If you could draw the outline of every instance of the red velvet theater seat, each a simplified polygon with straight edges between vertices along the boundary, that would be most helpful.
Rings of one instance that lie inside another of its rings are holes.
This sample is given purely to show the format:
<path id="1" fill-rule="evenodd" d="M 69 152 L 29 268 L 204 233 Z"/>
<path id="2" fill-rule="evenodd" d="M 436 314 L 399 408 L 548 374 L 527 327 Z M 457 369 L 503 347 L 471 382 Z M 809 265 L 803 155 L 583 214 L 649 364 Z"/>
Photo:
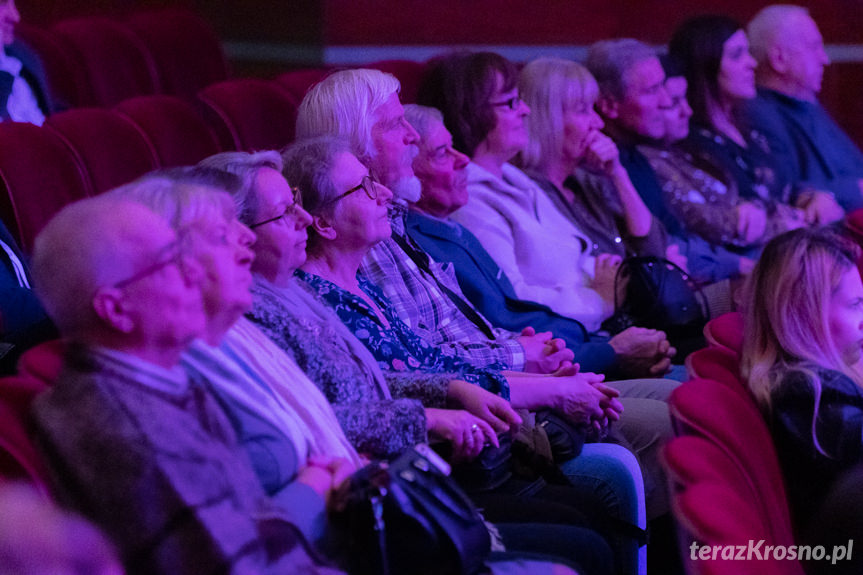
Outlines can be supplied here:
<path id="1" fill-rule="evenodd" d="M 45 128 L 56 132 L 67 144 L 82 165 L 92 194 L 98 194 L 128 182 L 158 167 L 155 152 L 136 125 L 126 117 L 112 110 L 96 108 L 81 108 L 53 115 L 46 120 Z"/>
<path id="2" fill-rule="evenodd" d="M 416 103 L 417 96 L 422 76 L 425 70 L 425 64 L 418 62 L 406 60 L 386 60 L 370 63 L 367 67 L 375 69 L 392 74 L 400 81 L 401 86 L 400 95 L 400 99 L 403 104 Z"/>
<path id="3" fill-rule="evenodd" d="M 136 12 L 129 16 L 126 23 L 132 31 L 146 46 L 155 64 L 160 86 L 163 93 L 191 99 L 204 87 L 228 78 L 228 64 L 219 38 L 207 22 L 191 10 L 178 7 Z"/>
<path id="4" fill-rule="evenodd" d="M 711 346 L 717 346 L 722 347 L 734 353 L 739 356 L 742 350 L 744 333 L 743 316 L 741 312 L 731 312 L 721 315 L 711 320 L 705 325 L 704 332 L 705 338 Z"/>
<path id="5" fill-rule="evenodd" d="M 55 132 L 26 123 L 2 122 L 0 126 L 0 217 L 26 253 L 32 252 L 34 238 L 51 217 L 65 205 L 90 195 L 90 187 L 85 178 L 82 167 L 71 150 Z"/>
<path id="6" fill-rule="evenodd" d="M 179 98 L 171 96 L 142 96 L 123 101 L 113 109 L 134 123 L 141 131 L 155 153 L 159 167 L 169 167 L 195 164 L 204 158 L 222 151 L 213 132 L 192 104 Z"/>
<path id="7" fill-rule="evenodd" d="M 145 45 L 132 31 L 120 23 L 106 18 L 91 17 L 61 21 L 52 27 L 51 31 L 70 47 L 70 54 L 75 66 L 82 70 L 86 80 L 86 84 L 81 105 L 102 106 L 107 107 L 133 96 L 159 93 L 159 89 L 156 66 Z"/>
<path id="8" fill-rule="evenodd" d="M 202 102 L 205 118 L 215 130 L 223 148 L 250 151 L 257 150 L 280 149 L 293 141 L 296 120 L 297 100 L 275 82 L 257 79 L 239 79 L 218 83 L 207 87 L 198 94 L 198 99 Z"/>

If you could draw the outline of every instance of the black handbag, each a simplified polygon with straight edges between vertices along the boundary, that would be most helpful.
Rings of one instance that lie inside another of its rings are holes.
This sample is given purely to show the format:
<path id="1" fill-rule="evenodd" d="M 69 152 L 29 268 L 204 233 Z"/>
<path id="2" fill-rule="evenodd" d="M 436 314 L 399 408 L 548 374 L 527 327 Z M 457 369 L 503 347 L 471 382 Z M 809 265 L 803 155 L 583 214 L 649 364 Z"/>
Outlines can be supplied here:
<path id="1" fill-rule="evenodd" d="M 652 256 L 627 257 L 618 269 L 615 281 L 615 313 L 602 327 L 614 335 L 632 325 L 664 331 L 673 344 L 686 344 L 702 338 L 703 328 L 710 316 L 707 301 L 700 289 L 687 273 L 674 263 L 666 259 Z M 624 290 L 621 282 L 626 282 Z"/>
<path id="2" fill-rule="evenodd" d="M 480 571 L 490 551 L 490 535 L 481 517 L 468 498 L 448 475 L 449 466 L 425 444 L 409 450 L 390 463 L 380 461 L 371 463 L 353 474 L 334 495 L 331 523 L 346 554 L 351 574 L 365 574 L 471 575 Z"/>

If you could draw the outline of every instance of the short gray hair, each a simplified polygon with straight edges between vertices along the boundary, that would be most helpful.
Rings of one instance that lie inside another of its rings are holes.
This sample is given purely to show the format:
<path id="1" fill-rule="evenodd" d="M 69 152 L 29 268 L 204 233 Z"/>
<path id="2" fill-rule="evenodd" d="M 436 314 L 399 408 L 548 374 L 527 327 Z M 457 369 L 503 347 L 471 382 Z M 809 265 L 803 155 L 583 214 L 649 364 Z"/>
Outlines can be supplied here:
<path id="1" fill-rule="evenodd" d="M 178 230 L 196 221 L 217 217 L 232 220 L 237 213 L 231 195 L 240 187 L 241 182 L 238 176 L 211 168 L 199 167 L 180 167 L 153 171 L 130 183 L 107 192 L 107 196 L 138 202 L 146 206 L 167 220 L 173 229 Z"/>
<path id="2" fill-rule="evenodd" d="M 786 32 L 787 21 L 794 16 L 809 16 L 808 9 L 797 5 L 777 4 L 765 7 L 754 16 L 747 26 L 746 31 L 750 45 L 751 54 L 759 64 L 766 62 L 768 51 Z"/>
<path id="3" fill-rule="evenodd" d="M 284 164 L 283 174 L 287 180 L 303 191 L 303 207 L 312 216 L 330 216 L 334 207 L 332 201 L 341 191 L 334 186 L 332 178 L 336 156 L 342 153 L 352 153 L 350 146 L 345 140 L 330 136 L 325 136 L 295 142 L 287 147 L 282 153 Z M 320 242 L 320 238 L 314 231 L 314 227 L 308 227 L 309 234 L 307 251 L 313 254 Z"/>
<path id="4" fill-rule="evenodd" d="M 431 128 L 436 123 L 444 124 L 444 120 L 442 112 L 436 108 L 432 107 L 415 104 L 408 104 L 404 106 L 405 118 L 419 134 L 421 141 L 425 141 L 429 136 Z"/>
<path id="5" fill-rule="evenodd" d="M 259 171 L 265 168 L 270 168 L 282 173 L 283 163 L 281 155 L 277 151 L 271 150 L 270 151 L 246 152 L 240 151 L 220 153 L 209 157 L 199 162 L 198 167 L 213 169 L 232 174 L 238 177 L 240 181 L 240 185 L 232 195 L 237 212 L 237 216 L 242 223 L 250 226 L 258 215 L 259 199 L 254 192 L 254 182 Z"/>
<path id="6" fill-rule="evenodd" d="M 376 121 L 376 111 L 394 94 L 400 92 L 400 83 L 393 75 L 372 69 L 354 69 L 335 72 L 311 88 L 299 105 L 296 127 L 296 139 L 302 139 L 323 136 L 339 137 L 348 142 L 353 153 L 362 160 L 375 157 L 375 150 L 372 139 L 372 128 Z"/>
<path id="7" fill-rule="evenodd" d="M 141 204 L 103 194 L 67 205 L 49 221 L 36 238 L 32 261 L 32 272 L 35 290 L 46 310 L 64 336 L 79 339 L 100 323 L 92 305 L 93 298 L 98 288 L 113 284 L 133 274 L 140 265 L 140 243 L 146 240 L 149 230 L 140 226 L 128 226 L 128 218 L 121 217 L 124 212 L 146 210 Z"/>
<path id="8" fill-rule="evenodd" d="M 521 151 L 521 160 L 524 167 L 534 169 L 543 169 L 550 159 L 558 156 L 563 146 L 563 122 L 564 106 L 573 103 L 581 103 L 592 107 L 598 96 L 599 91 L 596 80 L 584 66 L 572 61 L 556 58 L 540 58 L 529 63 L 522 69 L 519 82 L 519 94 L 531 109 L 531 114 L 526 119 L 529 132 L 528 145 Z"/>
<path id="9" fill-rule="evenodd" d="M 657 57 L 656 52 L 644 43 L 631 38 L 598 41 L 589 48 L 585 65 L 597 82 L 602 96 L 619 101 L 623 99 L 627 88 L 624 81 L 625 74 L 634 66 L 644 60 Z"/>

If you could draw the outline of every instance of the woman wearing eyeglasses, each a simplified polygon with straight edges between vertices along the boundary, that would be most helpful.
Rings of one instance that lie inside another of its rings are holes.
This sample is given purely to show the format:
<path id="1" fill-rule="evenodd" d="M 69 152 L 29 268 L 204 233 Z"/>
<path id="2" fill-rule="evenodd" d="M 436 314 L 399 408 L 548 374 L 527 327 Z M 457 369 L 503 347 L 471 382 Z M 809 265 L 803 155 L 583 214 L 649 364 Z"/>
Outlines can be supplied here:
<path id="1" fill-rule="evenodd" d="M 445 125 L 452 134 L 455 148 L 472 158 L 467 170 L 469 202 L 451 216 L 474 234 L 508 277 L 520 298 L 544 303 L 558 313 L 579 320 L 591 331 L 596 331 L 602 321 L 612 314 L 614 305 L 614 278 L 621 259 L 617 255 L 595 257 L 592 253 L 593 242 L 558 210 L 545 193 L 523 172 L 509 163 L 528 143 L 527 119 L 531 109 L 519 98 L 517 68 L 513 63 L 494 53 L 466 53 L 446 57 L 432 64 L 420 90 L 418 103 L 437 108 L 443 112 Z"/>

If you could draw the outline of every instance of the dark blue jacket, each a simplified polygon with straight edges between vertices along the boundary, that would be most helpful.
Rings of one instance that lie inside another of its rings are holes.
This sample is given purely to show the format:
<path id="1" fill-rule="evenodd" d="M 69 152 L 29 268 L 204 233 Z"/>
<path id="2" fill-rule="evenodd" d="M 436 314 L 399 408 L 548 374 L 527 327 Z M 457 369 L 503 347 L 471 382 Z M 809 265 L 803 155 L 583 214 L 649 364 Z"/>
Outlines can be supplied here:
<path id="1" fill-rule="evenodd" d="M 459 285 L 463 292 L 480 313 L 495 326 L 518 332 L 530 325 L 538 331 L 551 331 L 555 336 L 565 340 L 568 347 L 575 352 L 575 361 L 581 364 L 582 370 L 600 373 L 612 373 L 615 362 L 615 353 L 609 344 L 598 337 L 589 336 L 582 324 L 575 320 L 555 313 L 547 306 L 518 298 L 510 282 L 475 236 L 462 226 L 450 220 L 446 222 L 411 211 L 407 217 L 406 231 L 417 244 L 437 262 L 453 262 Z"/>
<path id="2" fill-rule="evenodd" d="M 778 164 L 786 169 L 786 175 L 795 186 L 796 191 L 812 188 L 834 192 L 837 202 L 848 211 L 863 207 L 863 195 L 857 181 L 863 178 L 863 154 L 820 104 L 799 100 L 769 89 L 759 89 L 757 98 L 746 103 L 745 116 L 748 126 L 757 130 L 766 137 Z"/>

